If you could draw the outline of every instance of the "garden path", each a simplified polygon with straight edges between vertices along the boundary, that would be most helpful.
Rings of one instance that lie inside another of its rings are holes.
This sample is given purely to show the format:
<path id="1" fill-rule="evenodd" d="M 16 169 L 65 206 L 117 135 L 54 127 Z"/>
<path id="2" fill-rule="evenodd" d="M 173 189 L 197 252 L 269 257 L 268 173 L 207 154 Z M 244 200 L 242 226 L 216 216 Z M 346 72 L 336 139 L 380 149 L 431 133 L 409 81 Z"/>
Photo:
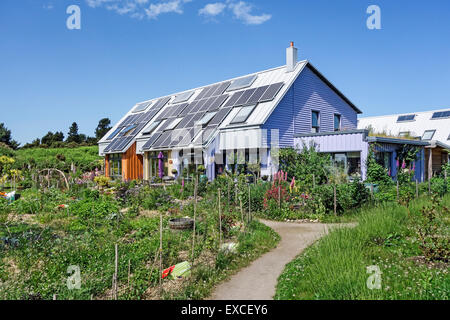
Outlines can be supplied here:
<path id="1" fill-rule="evenodd" d="M 251 264 L 234 275 L 227 281 L 217 286 L 209 299 L 216 300 L 272 300 L 275 293 L 278 278 L 284 269 L 285 265 L 293 259 L 306 248 L 323 235 L 327 233 L 330 225 L 319 223 L 307 223 L 281 222 L 264 220 L 260 220 L 280 235 L 281 239 L 278 246 L 251 263 Z"/>

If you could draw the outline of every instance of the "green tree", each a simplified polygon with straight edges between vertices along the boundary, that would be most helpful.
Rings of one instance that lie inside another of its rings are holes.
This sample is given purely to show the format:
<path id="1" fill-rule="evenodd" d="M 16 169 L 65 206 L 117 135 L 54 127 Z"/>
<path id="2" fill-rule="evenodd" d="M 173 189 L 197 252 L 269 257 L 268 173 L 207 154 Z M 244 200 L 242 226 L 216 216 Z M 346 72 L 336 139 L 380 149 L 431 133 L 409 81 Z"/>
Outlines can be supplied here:
<path id="1" fill-rule="evenodd" d="M 1 142 L 7 145 L 13 149 L 15 150 L 19 147 L 19 143 L 16 141 L 12 139 L 11 131 L 7 129 L 7 127 L 3 124 L 5 123 L 0 123 L 0 142 Z"/>
<path id="2" fill-rule="evenodd" d="M 110 123 L 111 125 L 111 120 L 108 118 L 104 118 L 100 120 L 96 129 L 95 130 L 95 136 L 99 141 L 111 128 Z"/>
<path id="3" fill-rule="evenodd" d="M 73 122 L 71 126 L 69 128 L 68 136 L 66 141 L 68 142 L 72 142 L 79 143 L 82 141 L 78 132 L 78 126 L 76 122 Z"/>

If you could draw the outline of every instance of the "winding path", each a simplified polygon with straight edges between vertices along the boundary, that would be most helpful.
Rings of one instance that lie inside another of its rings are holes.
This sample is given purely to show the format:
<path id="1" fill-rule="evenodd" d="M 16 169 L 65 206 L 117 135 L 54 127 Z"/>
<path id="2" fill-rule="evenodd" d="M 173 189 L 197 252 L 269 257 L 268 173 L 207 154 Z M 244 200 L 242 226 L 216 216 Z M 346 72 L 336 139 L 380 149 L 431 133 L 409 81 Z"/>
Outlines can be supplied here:
<path id="1" fill-rule="evenodd" d="M 320 237 L 328 232 L 328 225 L 319 223 L 304 223 L 282 222 L 259 220 L 280 234 L 281 239 L 278 246 L 251 263 L 249 266 L 241 270 L 227 281 L 216 287 L 212 295 L 209 299 L 216 300 L 272 300 L 275 293 L 278 278 L 284 269 L 285 265 L 292 260 L 307 247 Z"/>

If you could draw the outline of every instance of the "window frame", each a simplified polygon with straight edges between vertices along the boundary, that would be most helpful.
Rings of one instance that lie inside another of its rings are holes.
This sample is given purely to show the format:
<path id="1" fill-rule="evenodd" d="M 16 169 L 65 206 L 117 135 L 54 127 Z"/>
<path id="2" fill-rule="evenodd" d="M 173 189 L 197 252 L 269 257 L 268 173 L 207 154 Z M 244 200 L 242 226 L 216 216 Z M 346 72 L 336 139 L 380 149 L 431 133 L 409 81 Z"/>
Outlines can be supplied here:
<path id="1" fill-rule="evenodd" d="M 429 130 L 425 130 L 422 136 L 421 140 L 427 141 L 431 141 L 435 134 L 436 130 L 437 129 L 431 129 Z M 429 132 L 432 132 L 431 137 L 428 139 L 424 139 L 425 134 Z"/>
<path id="2" fill-rule="evenodd" d="M 241 108 L 233 118 L 230 122 L 230 124 L 239 124 L 246 123 L 251 114 L 253 113 L 256 107 L 256 104 L 251 104 L 253 105 L 242 106 Z M 248 109 L 251 108 L 247 115 L 244 117 L 246 118 L 238 121 L 236 121 L 236 120 L 244 109 Z"/>
<path id="3" fill-rule="evenodd" d="M 316 110 L 311 110 L 311 132 L 315 133 L 319 133 L 320 131 L 320 111 Z M 316 112 L 317 116 L 317 124 L 318 125 L 314 126 L 314 120 L 313 116 Z M 316 131 L 313 131 L 314 130 Z"/>
<path id="4" fill-rule="evenodd" d="M 335 113 L 333 116 L 333 120 L 334 132 L 336 132 L 341 131 L 341 127 L 342 127 L 341 123 L 342 117 L 341 119 L 341 114 Z M 338 127 L 337 129 L 336 127 L 336 118 L 337 116 L 339 120 Z"/>

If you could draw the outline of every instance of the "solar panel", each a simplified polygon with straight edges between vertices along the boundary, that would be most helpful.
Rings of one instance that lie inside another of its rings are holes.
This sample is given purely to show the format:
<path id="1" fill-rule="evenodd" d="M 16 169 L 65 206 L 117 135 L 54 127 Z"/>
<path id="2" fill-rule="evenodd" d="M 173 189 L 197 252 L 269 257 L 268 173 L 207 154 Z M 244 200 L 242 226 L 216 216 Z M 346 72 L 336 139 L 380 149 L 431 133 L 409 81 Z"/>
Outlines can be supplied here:
<path id="1" fill-rule="evenodd" d="M 110 151 L 110 150 L 119 139 L 118 137 L 117 139 L 116 139 L 111 142 L 105 147 L 104 152 L 106 152 Z"/>
<path id="2" fill-rule="evenodd" d="M 169 102 L 170 98 L 171 97 L 164 97 L 166 98 L 159 99 L 152 108 L 152 109 L 161 110 L 161 108 L 162 108 Z"/>
<path id="3" fill-rule="evenodd" d="M 206 100 L 199 109 L 198 112 L 206 112 L 216 99 L 216 97 L 213 97 L 209 98 L 204 100 Z"/>
<path id="4" fill-rule="evenodd" d="M 411 115 L 404 115 L 400 116 L 397 118 L 397 122 L 401 122 L 412 121 L 415 119 L 415 114 Z"/>
<path id="5" fill-rule="evenodd" d="M 174 104 L 186 101 L 194 94 L 194 91 L 190 91 L 188 92 L 182 93 L 178 95 L 176 95 L 174 101 L 173 99 L 172 104 Z"/>
<path id="6" fill-rule="evenodd" d="M 233 107 L 239 98 L 243 95 L 245 91 L 242 91 L 234 93 L 224 106 L 225 107 Z"/>
<path id="7" fill-rule="evenodd" d="M 110 140 L 114 138 L 123 128 L 124 127 L 118 127 L 114 132 L 113 130 L 113 134 L 112 132 L 110 136 L 107 136 L 109 137 L 105 140 Z"/>
<path id="8" fill-rule="evenodd" d="M 161 132 L 165 130 L 165 129 L 171 122 L 171 121 L 167 119 L 168 120 L 162 120 L 164 121 L 161 125 L 157 130 L 157 132 Z"/>
<path id="9" fill-rule="evenodd" d="M 114 147 L 114 151 L 121 151 L 132 141 L 134 137 L 133 136 L 130 136 L 123 138 L 122 142 L 116 146 Z"/>
<path id="10" fill-rule="evenodd" d="M 199 113 L 195 114 L 194 114 L 190 121 L 187 123 L 185 127 L 187 128 L 194 127 L 195 122 L 196 122 L 202 118 L 203 116 L 203 114 Z"/>
<path id="11" fill-rule="evenodd" d="M 208 100 L 209 99 L 203 99 L 205 100 L 201 100 L 196 103 L 191 109 L 190 107 L 189 113 L 192 114 L 197 113 L 200 109 Z"/>
<path id="12" fill-rule="evenodd" d="M 179 115 L 188 105 L 187 103 L 183 103 L 178 105 L 173 106 L 171 110 L 167 115 L 168 118 L 174 117 L 178 117 Z"/>
<path id="13" fill-rule="evenodd" d="M 249 89 L 244 91 L 244 92 L 237 102 L 233 105 L 235 106 L 238 106 L 245 105 L 248 100 L 252 94 L 256 91 L 256 88 L 252 89 Z"/>
<path id="14" fill-rule="evenodd" d="M 268 88 L 259 100 L 259 102 L 264 102 L 273 100 L 281 88 L 281 87 L 285 84 L 281 82 L 279 83 L 273 84 L 268 87 Z"/>
<path id="15" fill-rule="evenodd" d="M 151 147 L 155 142 L 161 135 L 161 133 L 159 132 L 155 133 L 154 133 L 144 145 L 143 148 L 143 150 L 147 150 L 151 148 Z"/>
<path id="16" fill-rule="evenodd" d="M 168 107 L 164 109 L 159 115 L 156 119 L 157 121 L 162 120 L 168 118 L 167 115 L 170 111 L 170 108 Z"/>
<path id="17" fill-rule="evenodd" d="M 208 112 L 214 111 L 219 109 L 226 100 L 228 97 L 228 95 L 220 95 L 222 96 L 218 96 L 210 106 L 208 110 Z"/>
<path id="18" fill-rule="evenodd" d="M 237 90 L 240 89 L 248 87 L 254 82 L 257 76 L 258 75 L 252 75 L 250 76 L 249 76 L 237 79 L 232 82 L 227 91 Z"/>
<path id="19" fill-rule="evenodd" d="M 177 129 L 177 134 L 176 132 L 175 137 L 179 136 L 182 138 L 177 138 L 172 145 L 175 147 L 181 147 L 189 145 L 194 137 L 193 135 L 194 133 L 194 128 L 189 128 L 191 129 Z"/>
<path id="20" fill-rule="evenodd" d="M 146 125 L 146 123 L 142 123 L 138 124 L 136 128 L 133 130 L 134 131 L 130 133 L 130 136 L 134 136 L 133 137 L 137 135 Z"/>
<path id="21" fill-rule="evenodd" d="M 448 111 L 446 111 L 434 112 L 431 118 L 432 119 L 446 118 L 450 117 L 450 110 Z"/>
<path id="22" fill-rule="evenodd" d="M 146 113 L 144 118 L 143 118 L 142 122 L 147 122 L 151 120 L 156 114 L 159 111 L 155 110 L 151 110 Z"/>
<path id="23" fill-rule="evenodd" d="M 161 135 L 155 142 L 152 146 L 154 148 L 162 147 L 165 146 L 165 142 L 168 138 L 169 140 L 172 133 L 172 131 L 167 131 L 161 134 Z"/>
<path id="24" fill-rule="evenodd" d="M 186 126 L 195 115 L 196 114 L 191 114 L 184 116 L 180 123 L 178 124 L 177 128 L 187 128 L 187 126 Z"/>
<path id="25" fill-rule="evenodd" d="M 226 83 L 219 84 L 217 87 L 217 88 L 211 96 L 218 96 L 222 95 L 229 86 L 230 86 L 231 82 L 224 82 Z"/>
<path id="26" fill-rule="evenodd" d="M 191 103 L 187 106 L 186 107 L 179 115 L 180 116 L 184 116 L 188 114 L 191 110 L 199 101 L 195 101 Z"/>
<path id="27" fill-rule="evenodd" d="M 145 102 L 137 104 L 137 106 L 133 109 L 132 113 L 135 113 L 143 111 L 148 108 L 148 107 L 150 104 L 150 102 Z"/>
<path id="28" fill-rule="evenodd" d="M 141 123 L 142 121 L 146 116 L 146 114 L 145 113 L 141 113 L 137 115 L 139 116 L 135 118 L 134 123 L 135 124 Z"/>
<path id="29" fill-rule="evenodd" d="M 117 148 L 122 142 L 125 138 L 126 137 L 122 137 L 115 139 L 111 145 L 110 147 L 109 145 L 109 150 L 107 151 L 111 152 L 115 151 Z"/>
<path id="30" fill-rule="evenodd" d="M 201 133 L 196 136 L 194 142 L 194 146 L 198 146 L 208 142 L 215 131 L 217 127 L 215 125 L 214 127 L 208 126 L 207 128 L 201 131 Z"/>
<path id="31" fill-rule="evenodd" d="M 133 124 L 128 126 L 122 130 L 119 136 L 122 137 L 120 136 L 124 136 L 132 130 L 136 128 L 137 125 L 135 124 Z"/>
<path id="32" fill-rule="evenodd" d="M 222 122 L 232 109 L 231 107 L 227 108 L 223 108 L 219 110 L 209 123 L 210 127 L 212 125 L 218 125 Z"/>
<path id="33" fill-rule="evenodd" d="M 214 85 L 209 88 L 209 89 L 205 94 L 203 98 L 203 99 L 211 97 L 218 88 L 221 85 Z"/>
<path id="34" fill-rule="evenodd" d="M 257 103 L 269 86 L 270 85 L 265 85 L 267 86 L 258 87 L 254 92 L 246 103 L 249 104 Z"/>

